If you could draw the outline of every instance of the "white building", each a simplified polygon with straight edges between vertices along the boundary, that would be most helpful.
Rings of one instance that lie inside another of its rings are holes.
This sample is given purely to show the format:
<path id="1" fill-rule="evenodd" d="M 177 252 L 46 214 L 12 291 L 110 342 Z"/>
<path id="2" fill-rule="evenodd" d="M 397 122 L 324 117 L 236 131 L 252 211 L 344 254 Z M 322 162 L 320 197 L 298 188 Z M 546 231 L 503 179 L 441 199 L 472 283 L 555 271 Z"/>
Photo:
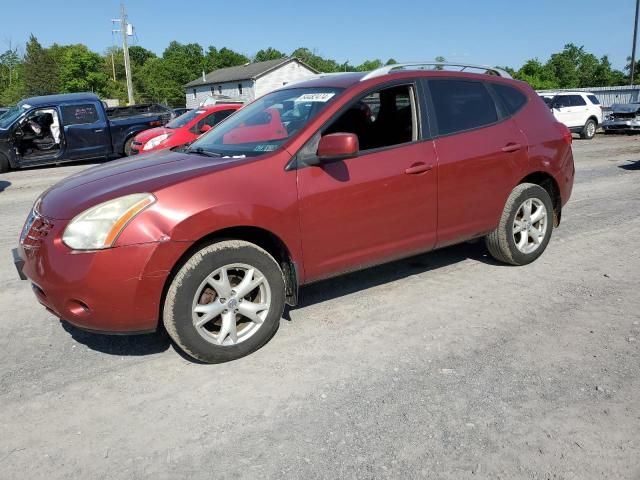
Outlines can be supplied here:
<path id="1" fill-rule="evenodd" d="M 194 108 L 198 106 L 210 95 L 224 95 L 236 99 L 242 99 L 248 102 L 278 88 L 289 83 L 313 76 L 319 72 L 293 57 L 247 64 L 240 66 L 232 67 L 215 70 L 185 85 L 186 101 L 186 108 Z"/>

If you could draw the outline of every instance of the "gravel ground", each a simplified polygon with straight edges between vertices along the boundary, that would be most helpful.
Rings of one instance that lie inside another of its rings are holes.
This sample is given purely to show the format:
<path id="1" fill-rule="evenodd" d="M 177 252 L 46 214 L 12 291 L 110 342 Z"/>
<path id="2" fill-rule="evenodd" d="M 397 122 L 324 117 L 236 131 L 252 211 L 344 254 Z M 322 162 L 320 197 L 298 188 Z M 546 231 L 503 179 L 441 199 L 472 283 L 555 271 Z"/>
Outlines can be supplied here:
<path id="1" fill-rule="evenodd" d="M 593 141 L 574 141 L 577 172 L 575 191 L 546 253 L 530 267 L 501 266 L 490 260 L 482 243 L 465 244 L 313 285 L 302 290 L 302 306 L 290 310 L 273 340 L 255 354 L 235 362 L 214 366 L 191 363 L 176 353 L 164 334 L 112 338 L 87 334 L 59 322 L 36 303 L 27 282 L 18 281 L 9 255 L 31 204 L 43 189 L 65 176 L 86 168 L 86 164 L 0 174 L 0 264 L 2 327 L 0 349 L 0 477 L 9 479 L 106 478 L 206 479 L 221 478 L 363 478 L 640 479 L 640 281 L 640 137 L 598 137 Z"/>

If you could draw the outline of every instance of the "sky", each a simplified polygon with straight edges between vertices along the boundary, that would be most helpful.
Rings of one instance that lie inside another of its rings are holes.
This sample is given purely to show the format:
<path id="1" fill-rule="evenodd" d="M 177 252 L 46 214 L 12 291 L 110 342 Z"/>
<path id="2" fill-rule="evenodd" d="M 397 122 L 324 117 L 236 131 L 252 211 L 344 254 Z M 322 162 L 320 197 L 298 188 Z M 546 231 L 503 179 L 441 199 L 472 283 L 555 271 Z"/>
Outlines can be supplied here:
<path id="1" fill-rule="evenodd" d="M 300 46 L 305 46 L 326 57 L 356 65 L 367 59 L 410 61 L 429 60 L 441 55 L 452 61 L 519 67 L 528 59 L 536 57 L 543 61 L 571 42 L 598 56 L 608 54 L 614 67 L 622 69 L 631 53 L 635 0 L 540 0 L 534 1 L 510 0 L 325 0 L 312 2 L 303 0 L 243 0 L 235 2 L 210 1 L 127 0 L 126 7 L 130 23 L 134 24 L 136 35 L 131 42 L 160 54 L 172 39 L 184 43 L 198 42 L 203 46 L 228 47 L 250 56 L 263 48 L 271 46 L 288 54 Z M 23 46 L 32 32 L 43 45 L 81 43 L 100 53 L 120 39 L 112 33 L 111 19 L 119 16 L 120 0 L 32 0 L 28 2 L 0 0 L 0 51 L 5 50 L 11 42 Z"/>

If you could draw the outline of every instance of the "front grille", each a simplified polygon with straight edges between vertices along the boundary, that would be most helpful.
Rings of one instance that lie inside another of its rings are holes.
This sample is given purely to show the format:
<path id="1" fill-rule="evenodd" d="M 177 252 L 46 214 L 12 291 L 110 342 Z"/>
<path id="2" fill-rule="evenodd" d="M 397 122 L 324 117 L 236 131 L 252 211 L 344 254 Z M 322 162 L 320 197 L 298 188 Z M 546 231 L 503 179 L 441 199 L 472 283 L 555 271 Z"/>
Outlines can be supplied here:
<path id="1" fill-rule="evenodd" d="M 25 252 L 37 250 L 40 246 L 43 240 L 53 228 L 53 223 L 49 220 L 43 217 L 34 211 L 32 211 L 26 223 L 21 236 L 21 243 L 25 251 Z"/>
<path id="2" fill-rule="evenodd" d="M 638 115 L 635 113 L 612 113 L 611 116 L 614 119 L 633 119 Z"/>

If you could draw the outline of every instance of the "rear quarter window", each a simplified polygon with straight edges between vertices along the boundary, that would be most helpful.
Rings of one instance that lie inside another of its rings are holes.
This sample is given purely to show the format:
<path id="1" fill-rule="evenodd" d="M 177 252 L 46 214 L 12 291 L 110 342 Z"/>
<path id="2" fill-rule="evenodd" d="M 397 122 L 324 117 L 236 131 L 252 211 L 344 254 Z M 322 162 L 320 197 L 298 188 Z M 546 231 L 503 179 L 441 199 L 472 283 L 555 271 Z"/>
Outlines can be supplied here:
<path id="1" fill-rule="evenodd" d="M 587 95 L 587 97 L 590 101 L 592 104 L 596 105 L 600 105 L 600 103 L 598 99 L 595 95 Z"/>
<path id="2" fill-rule="evenodd" d="M 475 129 L 492 124 L 498 121 L 498 116 L 495 104 L 485 85 L 481 82 L 464 80 L 444 79 L 440 80 L 429 80 L 429 86 L 434 106 L 439 134 L 443 135 Z"/>
<path id="3" fill-rule="evenodd" d="M 519 111 L 527 102 L 527 97 L 517 89 L 508 85 L 498 84 L 491 84 L 494 90 L 504 105 L 510 115 L 512 115 Z"/>

